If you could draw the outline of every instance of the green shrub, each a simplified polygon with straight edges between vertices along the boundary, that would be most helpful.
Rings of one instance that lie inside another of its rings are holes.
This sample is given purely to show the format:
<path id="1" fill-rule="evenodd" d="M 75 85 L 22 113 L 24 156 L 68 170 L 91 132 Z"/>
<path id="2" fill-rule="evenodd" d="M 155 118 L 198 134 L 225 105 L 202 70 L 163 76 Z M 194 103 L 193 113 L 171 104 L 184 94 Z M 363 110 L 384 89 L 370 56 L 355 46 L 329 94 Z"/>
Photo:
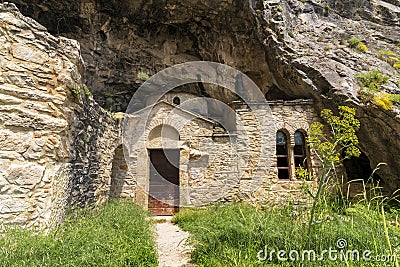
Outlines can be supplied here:
<path id="1" fill-rule="evenodd" d="M 75 86 L 71 91 L 72 91 L 72 94 L 75 99 L 79 102 L 81 101 L 82 97 L 82 90 L 79 86 Z"/>
<path id="2" fill-rule="evenodd" d="M 140 80 L 145 81 L 149 79 L 149 75 L 146 73 L 141 71 L 137 73 L 137 78 Z"/>
<path id="3" fill-rule="evenodd" d="M 84 93 L 87 97 L 91 95 L 91 93 L 87 86 L 85 84 L 83 87 Z"/>
<path id="4" fill-rule="evenodd" d="M 354 49 L 357 53 L 366 52 L 368 50 L 367 46 L 363 43 L 362 43 L 361 39 L 354 37 L 352 37 L 352 38 L 348 40 L 348 44 L 350 48 Z"/>
<path id="5" fill-rule="evenodd" d="M 385 61 L 391 65 L 396 69 L 400 69 L 400 55 L 399 55 L 392 51 L 388 50 L 380 50 L 379 53 L 378 58 L 379 58 Z"/>
<path id="6" fill-rule="evenodd" d="M 377 69 L 373 69 L 363 74 L 356 74 L 355 76 L 358 80 L 360 84 L 363 89 L 367 88 L 369 90 L 373 93 L 378 93 L 381 89 L 381 85 L 385 84 L 389 79 L 389 77 L 383 74 L 378 70 Z"/>
<path id="7" fill-rule="evenodd" d="M 400 103 L 400 94 L 389 94 L 389 96 L 390 100 L 394 103 Z"/>
<path id="8" fill-rule="evenodd" d="M 273 9 L 274 14 L 275 13 L 278 13 L 276 12 L 280 13 L 284 11 L 283 7 L 279 5 L 277 6 Z"/>
<path id="9" fill-rule="evenodd" d="M 308 170 L 302 167 L 298 168 L 296 168 L 295 173 L 295 175 L 296 179 L 303 180 L 311 180 L 312 178 Z"/>
<path id="10" fill-rule="evenodd" d="M 93 210 L 88 209 L 80 210 L 69 216 L 62 225 L 52 231 L 48 235 L 38 234 L 31 231 L 19 229 L 9 230 L 0 239 L 0 258 L 1 266 L 29 267 L 36 266 L 144 266 L 157 266 L 157 257 L 151 230 L 151 222 L 146 219 L 148 213 L 131 202 L 125 201 L 110 201 L 109 203 Z"/>
<path id="11" fill-rule="evenodd" d="M 354 48 L 361 42 L 361 39 L 354 37 L 352 37 L 352 38 L 348 40 L 349 47 Z"/>

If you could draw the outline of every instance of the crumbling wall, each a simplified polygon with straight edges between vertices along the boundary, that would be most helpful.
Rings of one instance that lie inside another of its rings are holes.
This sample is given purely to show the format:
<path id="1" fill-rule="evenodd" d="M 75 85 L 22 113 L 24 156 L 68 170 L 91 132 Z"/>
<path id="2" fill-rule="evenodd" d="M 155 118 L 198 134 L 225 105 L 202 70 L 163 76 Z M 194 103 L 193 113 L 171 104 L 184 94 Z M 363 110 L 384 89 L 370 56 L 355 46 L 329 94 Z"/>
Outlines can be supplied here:
<path id="1" fill-rule="evenodd" d="M 121 144 L 120 131 L 120 119 L 116 119 L 109 113 L 105 111 L 90 97 L 81 96 L 80 105 L 76 105 L 75 114 L 71 123 L 73 130 L 71 140 L 71 169 L 69 184 L 70 194 L 68 198 L 68 203 L 72 206 L 82 206 L 102 203 L 108 198 L 110 189 L 110 182 L 112 170 L 112 164 L 115 149 Z"/>

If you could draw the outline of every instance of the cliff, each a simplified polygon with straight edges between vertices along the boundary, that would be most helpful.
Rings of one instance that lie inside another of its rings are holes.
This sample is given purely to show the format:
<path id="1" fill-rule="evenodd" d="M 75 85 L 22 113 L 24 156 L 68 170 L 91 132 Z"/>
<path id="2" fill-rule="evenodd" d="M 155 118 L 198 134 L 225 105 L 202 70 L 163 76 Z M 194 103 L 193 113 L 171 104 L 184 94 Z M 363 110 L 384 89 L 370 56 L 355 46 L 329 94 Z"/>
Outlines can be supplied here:
<path id="1" fill-rule="evenodd" d="M 400 56 L 400 0 L 358 0 L 354 1 L 344 0 L 268 0 L 264 1 L 254 0 L 245 1 L 237 0 L 185 0 L 130 1 L 76 0 L 59 1 L 51 0 L 14 0 L 21 13 L 36 20 L 46 27 L 51 34 L 73 39 L 79 42 L 84 65 L 81 70 L 82 80 L 92 93 L 94 100 L 104 108 L 113 111 L 124 111 L 132 95 L 141 84 L 140 73 L 151 75 L 171 65 L 194 60 L 204 60 L 225 63 L 245 73 L 259 86 L 268 100 L 310 98 L 315 100 L 317 109 L 332 108 L 345 104 L 354 107 L 361 122 L 361 128 L 358 134 L 363 155 L 362 161 L 355 159 L 347 168 L 362 168 L 366 165 L 372 169 L 380 162 L 388 163 L 377 172 L 387 190 L 392 192 L 400 186 L 400 113 L 398 104 L 394 103 L 392 109 L 383 109 L 370 97 L 362 97 L 362 89 L 356 76 L 376 68 L 390 79 L 382 85 L 382 91 L 392 95 L 400 95 L 399 80 L 399 69 L 394 68 Z M 224 89 L 205 84 L 205 89 L 210 96 L 225 102 L 231 101 L 235 98 Z M 352 38 L 358 42 L 355 46 L 348 42 Z M 90 150 L 95 153 L 95 146 Z"/>

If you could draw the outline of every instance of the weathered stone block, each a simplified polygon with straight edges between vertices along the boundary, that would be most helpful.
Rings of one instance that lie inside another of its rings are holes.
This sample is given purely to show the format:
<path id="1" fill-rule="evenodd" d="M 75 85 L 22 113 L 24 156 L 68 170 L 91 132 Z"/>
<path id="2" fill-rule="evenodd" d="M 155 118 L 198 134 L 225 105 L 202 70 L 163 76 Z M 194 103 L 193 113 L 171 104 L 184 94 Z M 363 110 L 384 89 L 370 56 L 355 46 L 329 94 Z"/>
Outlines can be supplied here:
<path id="1" fill-rule="evenodd" d="M 27 163 L 29 164 L 20 165 L 16 165 L 14 164 L 10 166 L 6 172 L 5 179 L 11 183 L 13 184 L 20 185 L 34 185 L 38 184 L 41 180 L 43 176 L 45 170 L 45 166 L 42 166 L 31 163 Z"/>

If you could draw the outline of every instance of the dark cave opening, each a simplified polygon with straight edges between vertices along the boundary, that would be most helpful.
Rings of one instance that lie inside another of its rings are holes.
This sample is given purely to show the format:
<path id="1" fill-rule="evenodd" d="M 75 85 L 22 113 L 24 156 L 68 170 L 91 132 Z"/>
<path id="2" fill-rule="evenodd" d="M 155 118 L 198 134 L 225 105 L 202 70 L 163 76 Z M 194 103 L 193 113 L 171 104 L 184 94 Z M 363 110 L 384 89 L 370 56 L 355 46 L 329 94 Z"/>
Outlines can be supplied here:
<path id="1" fill-rule="evenodd" d="M 366 183 L 378 183 L 382 182 L 382 178 L 375 172 L 373 174 L 373 169 L 371 168 L 370 161 L 365 153 L 361 152 L 360 156 L 358 157 L 353 157 L 349 159 L 345 159 L 343 162 L 344 167 L 346 171 L 347 179 L 347 181 L 363 181 Z"/>

